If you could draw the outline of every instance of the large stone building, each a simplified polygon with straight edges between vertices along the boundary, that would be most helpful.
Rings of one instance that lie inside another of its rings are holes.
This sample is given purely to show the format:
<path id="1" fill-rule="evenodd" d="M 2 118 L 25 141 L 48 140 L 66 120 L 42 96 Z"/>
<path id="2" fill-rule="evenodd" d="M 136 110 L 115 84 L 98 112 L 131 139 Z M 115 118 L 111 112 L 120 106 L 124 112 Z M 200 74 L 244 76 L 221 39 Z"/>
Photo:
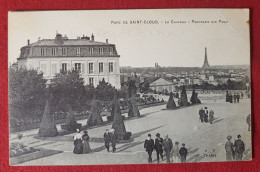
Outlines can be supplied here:
<path id="1" fill-rule="evenodd" d="M 91 38 L 86 36 L 80 37 L 76 39 L 68 39 L 65 35 L 64 37 L 60 34 L 56 34 L 55 39 L 43 39 L 31 44 L 28 39 L 28 45 L 21 48 L 21 53 L 18 59 L 18 68 L 23 68 L 23 67 L 36 69 L 40 72 L 43 72 L 43 76 L 48 80 L 52 79 L 54 75 L 62 70 L 70 70 L 72 69 L 79 70 L 84 78 L 85 84 L 93 84 L 95 87 L 104 78 L 106 82 L 108 82 L 113 86 L 115 86 L 118 90 L 120 87 L 120 78 L 119 57 L 121 57 L 117 54 L 116 45 L 108 43 L 108 39 L 106 42 L 98 42 L 94 40 L 94 35 L 92 34 Z"/>

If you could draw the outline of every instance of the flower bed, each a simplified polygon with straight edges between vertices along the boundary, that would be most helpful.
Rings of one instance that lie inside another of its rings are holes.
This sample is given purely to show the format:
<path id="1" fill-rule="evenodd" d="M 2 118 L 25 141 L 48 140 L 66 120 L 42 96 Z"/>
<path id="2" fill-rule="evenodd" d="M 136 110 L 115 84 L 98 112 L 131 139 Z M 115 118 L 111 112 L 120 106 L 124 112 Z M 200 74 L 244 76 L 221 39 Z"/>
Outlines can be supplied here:
<path id="1" fill-rule="evenodd" d="M 39 149 L 37 149 L 23 145 L 22 143 L 17 142 L 13 142 L 13 144 L 12 142 L 10 146 L 10 150 L 9 152 L 10 158 L 15 157 L 16 157 L 27 154 L 34 152 L 39 151 Z"/>

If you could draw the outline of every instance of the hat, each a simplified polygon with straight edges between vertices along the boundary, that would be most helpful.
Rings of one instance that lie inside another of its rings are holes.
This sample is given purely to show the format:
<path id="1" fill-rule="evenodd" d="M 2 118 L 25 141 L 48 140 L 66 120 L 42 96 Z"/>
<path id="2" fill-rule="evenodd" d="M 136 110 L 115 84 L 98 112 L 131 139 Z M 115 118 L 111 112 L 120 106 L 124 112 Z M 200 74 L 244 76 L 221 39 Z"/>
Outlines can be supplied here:
<path id="1" fill-rule="evenodd" d="M 151 137 L 151 134 L 148 134 L 148 137 Z"/>
<path id="2" fill-rule="evenodd" d="M 182 146 L 185 146 L 185 143 L 182 143 Z"/>
<path id="3" fill-rule="evenodd" d="M 88 134 L 88 131 L 84 130 L 84 134 Z"/>
<path id="4" fill-rule="evenodd" d="M 237 135 L 237 138 L 241 138 L 241 135 Z"/>
<path id="5" fill-rule="evenodd" d="M 115 129 L 111 129 L 112 134 L 114 131 L 115 133 Z"/>
<path id="6" fill-rule="evenodd" d="M 203 108 L 206 109 L 207 109 L 207 107 Z"/>
<path id="7" fill-rule="evenodd" d="M 230 135 L 228 135 L 227 138 L 227 140 L 231 140 L 232 136 Z"/>
<path id="8" fill-rule="evenodd" d="M 157 132 L 156 137 L 160 137 L 160 134 L 158 133 Z"/>
<path id="9" fill-rule="evenodd" d="M 78 129 L 75 130 L 79 133 L 81 131 Z"/>

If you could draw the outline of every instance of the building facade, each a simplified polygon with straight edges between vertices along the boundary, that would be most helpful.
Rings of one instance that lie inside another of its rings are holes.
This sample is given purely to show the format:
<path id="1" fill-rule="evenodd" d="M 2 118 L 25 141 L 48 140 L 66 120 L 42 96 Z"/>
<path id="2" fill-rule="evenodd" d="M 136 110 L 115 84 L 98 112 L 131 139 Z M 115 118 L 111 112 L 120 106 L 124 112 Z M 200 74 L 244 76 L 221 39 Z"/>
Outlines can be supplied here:
<path id="1" fill-rule="evenodd" d="M 171 92 L 175 92 L 176 90 L 176 85 L 173 83 L 164 79 L 165 78 L 158 78 L 158 79 L 150 83 L 150 87 L 149 88 L 154 91 L 163 93 L 168 92 L 168 93 Z"/>
<path id="2" fill-rule="evenodd" d="M 76 39 L 69 39 L 65 36 L 64 38 L 61 34 L 56 34 L 55 39 L 43 39 L 31 44 L 28 39 L 28 45 L 21 48 L 20 58 L 19 56 L 18 61 L 18 68 L 30 68 L 37 69 L 38 71 L 43 73 L 44 78 L 49 80 L 53 78 L 55 74 L 63 70 L 65 71 L 74 69 L 80 71 L 82 76 L 84 79 L 85 84 L 92 84 L 96 87 L 102 79 L 109 83 L 116 88 L 120 90 L 120 78 L 119 57 L 121 57 L 117 54 L 116 45 L 108 43 L 108 39 L 106 42 L 98 42 L 94 40 L 94 35 L 92 34 L 91 38 L 86 36 L 80 37 Z"/>

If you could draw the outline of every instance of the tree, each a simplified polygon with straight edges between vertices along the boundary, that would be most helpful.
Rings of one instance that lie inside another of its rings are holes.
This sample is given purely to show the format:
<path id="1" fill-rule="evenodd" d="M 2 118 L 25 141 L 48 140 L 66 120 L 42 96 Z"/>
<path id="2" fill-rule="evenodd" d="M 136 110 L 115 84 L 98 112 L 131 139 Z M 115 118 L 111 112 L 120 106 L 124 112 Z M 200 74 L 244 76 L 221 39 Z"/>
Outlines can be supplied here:
<path id="1" fill-rule="evenodd" d="M 131 117 L 140 117 L 140 114 L 137 103 L 136 104 L 136 99 L 135 95 L 132 95 L 132 97 L 130 97 L 129 103 L 129 107 L 128 116 Z"/>
<path id="2" fill-rule="evenodd" d="M 190 101 L 192 104 L 197 104 L 202 102 L 198 99 L 198 93 L 195 92 L 195 88 L 193 88 L 192 95 Z"/>
<path id="3" fill-rule="evenodd" d="M 188 106 L 187 94 L 186 91 L 185 86 L 183 85 L 180 99 L 180 105 L 183 106 Z"/>
<path id="4" fill-rule="evenodd" d="M 38 135 L 41 137 L 53 137 L 58 135 L 58 131 L 56 127 L 53 114 L 50 113 L 49 101 L 51 100 L 47 99 L 44 112 L 43 117 L 41 122 L 39 132 L 38 130 Z M 51 95 L 50 97 L 52 97 Z"/>
<path id="5" fill-rule="evenodd" d="M 97 100 L 104 101 L 112 101 L 113 99 L 113 95 L 115 88 L 110 84 L 103 79 L 101 79 L 103 80 L 99 82 L 99 86 L 98 84 L 96 88 L 95 89 L 96 95 Z"/>
<path id="6" fill-rule="evenodd" d="M 72 109 L 81 109 L 82 106 L 83 108 L 85 103 L 84 101 L 85 91 L 84 84 L 84 80 L 81 76 L 80 72 L 76 70 L 66 71 L 62 71 L 61 69 L 61 72 L 55 75 L 53 79 L 51 81 L 50 87 L 53 94 L 54 99 L 53 99 L 52 103 L 56 109 L 54 110 L 58 111 L 59 110 L 66 111 L 66 107 L 71 104 Z"/>
<path id="7" fill-rule="evenodd" d="M 119 106 L 118 104 L 117 93 L 115 90 L 114 97 L 113 107 L 114 111 L 114 116 L 113 121 L 112 128 L 115 129 L 116 134 L 117 133 L 119 141 L 120 140 L 124 140 L 125 136 L 126 138 L 126 132 L 127 134 L 125 127 L 122 115 L 121 116 L 121 111 Z"/>
<path id="8" fill-rule="evenodd" d="M 167 109 L 176 109 L 177 108 L 175 102 L 173 98 L 173 94 L 171 91 L 170 94 L 168 102 L 166 106 Z"/>
<path id="9" fill-rule="evenodd" d="M 76 119 L 72 111 L 72 109 L 70 105 L 68 105 L 67 108 L 68 111 L 67 114 L 66 124 L 61 126 L 63 130 L 64 129 L 69 131 L 73 131 L 73 132 L 77 130 L 75 129 L 79 129 L 81 128 L 81 124 L 76 122 Z"/>
<path id="10" fill-rule="evenodd" d="M 87 126 L 90 126 L 101 125 L 103 122 L 98 106 L 98 105 L 95 94 L 94 94 L 91 108 L 89 117 L 87 121 Z"/>
<path id="11" fill-rule="evenodd" d="M 41 117 L 44 110 L 44 106 L 46 101 L 46 80 L 44 79 L 42 74 L 39 74 L 37 70 L 31 69 L 22 68 L 17 70 L 18 69 L 14 69 L 10 68 L 9 71 L 9 106 L 10 110 L 9 113 L 11 118 L 34 117 Z"/>

